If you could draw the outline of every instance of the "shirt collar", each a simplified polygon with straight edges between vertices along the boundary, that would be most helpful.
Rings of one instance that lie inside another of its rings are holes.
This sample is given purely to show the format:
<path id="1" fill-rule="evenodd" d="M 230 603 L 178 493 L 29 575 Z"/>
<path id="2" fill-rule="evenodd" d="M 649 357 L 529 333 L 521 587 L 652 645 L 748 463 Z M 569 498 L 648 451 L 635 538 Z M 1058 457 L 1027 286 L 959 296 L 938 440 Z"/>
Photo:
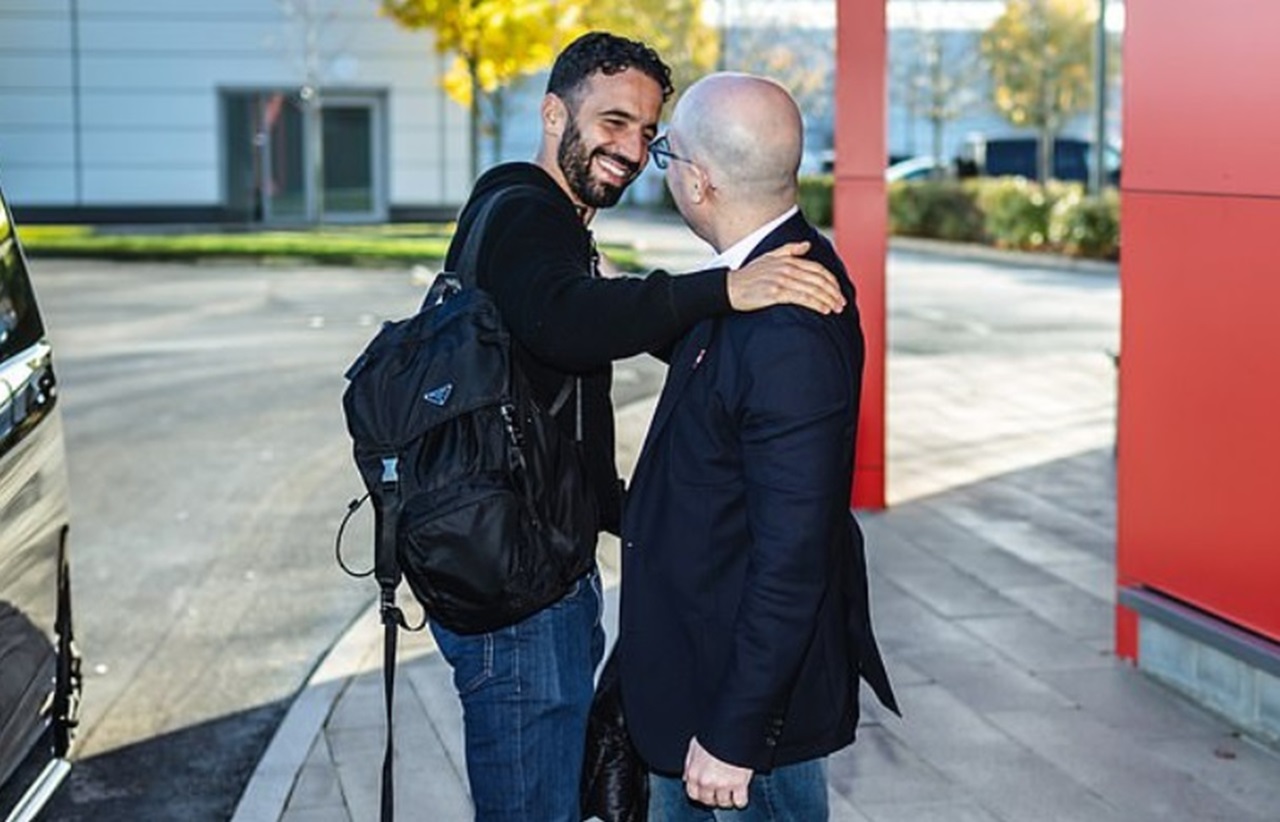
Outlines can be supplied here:
<path id="1" fill-rule="evenodd" d="M 790 209 L 771 221 L 761 226 L 715 257 L 707 264 L 705 268 L 727 268 L 735 270 L 741 267 L 749 255 L 771 232 L 789 219 L 799 211 L 798 206 L 793 205 Z"/>

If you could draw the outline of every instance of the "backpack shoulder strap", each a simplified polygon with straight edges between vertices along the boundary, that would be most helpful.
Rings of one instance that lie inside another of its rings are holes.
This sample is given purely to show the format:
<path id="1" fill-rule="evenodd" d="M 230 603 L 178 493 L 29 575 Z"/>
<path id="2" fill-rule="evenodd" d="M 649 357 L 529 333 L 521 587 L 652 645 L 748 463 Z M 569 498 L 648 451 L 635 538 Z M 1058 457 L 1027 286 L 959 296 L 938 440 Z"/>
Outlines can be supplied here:
<path id="1" fill-rule="evenodd" d="M 500 189 L 489 196 L 470 225 L 462 248 L 457 260 L 454 273 L 466 287 L 478 287 L 476 273 L 483 245 L 498 204 L 518 194 L 540 199 L 551 205 L 556 202 L 552 195 L 541 188 L 531 184 L 520 184 Z"/>
<path id="2" fill-rule="evenodd" d="M 520 184 L 496 191 L 484 203 L 470 226 L 452 276 L 454 280 L 468 287 L 478 287 L 476 273 L 485 236 L 497 207 L 500 202 L 519 193 L 532 196 L 554 205 L 557 199 L 540 187 L 530 184 Z M 564 406 L 572 391 L 577 388 L 577 399 L 576 440 L 582 442 L 581 384 L 579 378 L 567 377 L 548 410 L 550 416 L 555 417 Z M 433 296 L 429 293 L 427 303 L 431 302 Z"/>

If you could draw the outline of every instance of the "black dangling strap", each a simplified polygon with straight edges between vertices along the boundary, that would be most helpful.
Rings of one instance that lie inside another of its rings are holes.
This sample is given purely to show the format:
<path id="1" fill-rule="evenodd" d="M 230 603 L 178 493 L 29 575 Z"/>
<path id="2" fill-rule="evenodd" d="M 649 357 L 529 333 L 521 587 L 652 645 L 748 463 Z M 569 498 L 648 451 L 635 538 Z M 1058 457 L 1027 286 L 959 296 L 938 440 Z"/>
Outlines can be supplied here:
<path id="1" fill-rule="evenodd" d="M 404 617 L 396 603 L 396 593 L 401 577 L 401 572 L 396 555 L 396 535 L 402 503 L 398 456 L 383 457 L 383 472 L 378 503 L 375 509 L 375 570 L 380 589 L 380 615 L 384 627 L 384 687 L 386 718 L 386 742 L 382 772 L 381 797 L 381 822 L 394 822 L 393 752 L 394 744 L 393 719 L 394 684 L 396 658 L 396 636 L 398 629 L 404 625 Z"/>
<path id="2" fill-rule="evenodd" d="M 363 497 L 351 500 L 348 505 L 348 509 L 340 524 L 335 537 L 335 555 L 337 562 L 342 570 L 352 577 L 361 578 L 373 575 L 376 566 L 372 566 L 366 571 L 358 572 L 351 569 L 343 559 L 341 547 L 344 533 L 350 519 L 370 496 L 367 491 Z"/>
<path id="3" fill-rule="evenodd" d="M 397 632 L 402 623 L 391 612 L 398 615 L 399 611 L 393 606 L 389 611 L 384 603 L 383 607 L 384 639 L 384 686 L 386 725 L 386 736 L 381 785 L 381 822 L 393 822 L 394 816 L 394 756 L 393 711 Z"/>

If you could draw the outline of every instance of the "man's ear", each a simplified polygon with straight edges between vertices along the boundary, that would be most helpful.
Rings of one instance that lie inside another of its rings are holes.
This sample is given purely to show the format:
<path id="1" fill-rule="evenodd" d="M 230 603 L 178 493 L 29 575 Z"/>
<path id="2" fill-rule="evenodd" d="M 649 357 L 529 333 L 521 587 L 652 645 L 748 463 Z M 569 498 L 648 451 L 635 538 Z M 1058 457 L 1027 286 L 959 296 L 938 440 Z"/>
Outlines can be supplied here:
<path id="1" fill-rule="evenodd" d="M 686 182 L 692 202 L 701 204 L 706 200 L 711 189 L 710 179 L 701 166 L 689 165 L 688 171 L 693 172 L 686 175 Z"/>
<path id="2" fill-rule="evenodd" d="M 544 96 L 541 106 L 541 114 L 544 133 L 557 138 L 562 136 L 569 117 L 569 111 L 565 103 L 558 95 L 548 92 Z"/>

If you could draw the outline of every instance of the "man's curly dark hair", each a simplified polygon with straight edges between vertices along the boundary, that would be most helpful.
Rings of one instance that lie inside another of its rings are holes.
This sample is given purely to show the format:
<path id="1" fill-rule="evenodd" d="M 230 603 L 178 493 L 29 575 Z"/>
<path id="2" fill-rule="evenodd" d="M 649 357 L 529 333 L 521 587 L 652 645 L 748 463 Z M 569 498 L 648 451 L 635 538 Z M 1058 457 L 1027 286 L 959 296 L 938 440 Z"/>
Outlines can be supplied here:
<path id="1" fill-rule="evenodd" d="M 553 65 L 546 91 L 555 94 L 571 106 L 576 104 L 576 98 L 588 78 L 597 72 L 609 75 L 617 74 L 629 68 L 639 71 L 653 79 L 662 89 L 664 103 L 673 93 L 670 68 L 665 64 L 655 50 L 641 42 L 600 31 L 593 31 L 579 37 L 561 52 Z"/>

